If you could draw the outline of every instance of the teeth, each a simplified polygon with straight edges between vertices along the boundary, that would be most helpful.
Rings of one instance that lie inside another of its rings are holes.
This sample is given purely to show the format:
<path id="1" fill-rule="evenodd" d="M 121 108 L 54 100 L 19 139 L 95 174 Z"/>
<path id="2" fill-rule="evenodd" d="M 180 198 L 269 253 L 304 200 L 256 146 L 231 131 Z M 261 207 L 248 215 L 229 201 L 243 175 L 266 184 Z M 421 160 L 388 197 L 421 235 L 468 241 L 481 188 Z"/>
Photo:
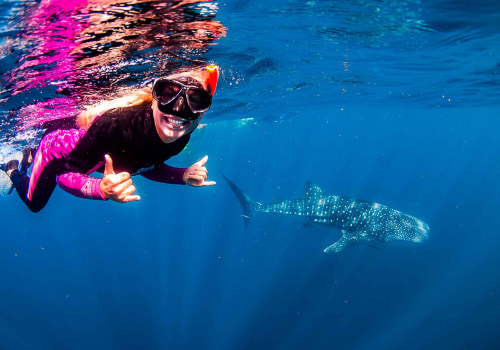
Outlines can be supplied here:
<path id="1" fill-rule="evenodd" d="M 187 121 L 170 118 L 167 118 L 168 122 L 174 125 L 175 126 L 176 126 L 180 127 L 187 123 Z"/>

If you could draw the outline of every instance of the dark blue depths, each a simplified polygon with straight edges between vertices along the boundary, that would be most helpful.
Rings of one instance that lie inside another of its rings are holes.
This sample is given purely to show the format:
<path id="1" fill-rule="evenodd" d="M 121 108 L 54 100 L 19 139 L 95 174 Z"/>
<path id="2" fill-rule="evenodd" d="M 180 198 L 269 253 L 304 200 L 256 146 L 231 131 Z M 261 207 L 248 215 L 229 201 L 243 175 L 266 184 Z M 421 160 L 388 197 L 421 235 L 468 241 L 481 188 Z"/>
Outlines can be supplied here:
<path id="1" fill-rule="evenodd" d="M 154 184 L 139 178 L 135 181 L 143 200 L 127 205 L 77 200 L 58 189 L 45 211 L 37 215 L 29 213 L 13 195 L 2 199 L 1 273 L 2 287 L 2 345 L 6 348 L 90 348 L 256 348 L 371 348 L 472 347 L 490 349 L 498 340 L 494 325 L 498 318 L 498 240 L 496 236 L 498 199 L 494 176 L 499 166 L 488 162 L 497 143 L 494 132 L 497 121 L 481 126 L 454 112 L 453 116 L 425 117 L 427 127 L 417 125 L 409 111 L 404 121 L 388 114 L 373 119 L 380 129 L 375 135 L 368 126 L 347 113 L 337 115 L 334 123 L 319 120 L 302 124 L 298 133 L 294 124 L 239 129 L 231 125 L 213 126 L 176 161 L 185 163 L 208 152 L 211 177 L 219 182 L 215 187 L 202 189 Z M 340 237 L 340 232 L 320 227 L 308 227 L 298 218 L 256 216 L 245 231 L 238 202 L 219 174 L 230 174 L 262 201 L 299 196 L 306 180 L 324 184 L 325 189 L 390 204 L 425 219 L 431 228 L 429 241 L 413 247 L 355 246 L 335 255 L 322 253 L 322 248 Z M 445 118 L 453 119 L 455 133 L 446 135 Z M 313 134 L 318 142 L 311 143 L 306 135 Z M 392 127 L 408 131 L 401 136 Z M 291 137 L 296 141 L 279 147 Z M 226 145 L 238 145 L 231 152 Z M 450 157 L 461 159 L 450 164 Z"/>

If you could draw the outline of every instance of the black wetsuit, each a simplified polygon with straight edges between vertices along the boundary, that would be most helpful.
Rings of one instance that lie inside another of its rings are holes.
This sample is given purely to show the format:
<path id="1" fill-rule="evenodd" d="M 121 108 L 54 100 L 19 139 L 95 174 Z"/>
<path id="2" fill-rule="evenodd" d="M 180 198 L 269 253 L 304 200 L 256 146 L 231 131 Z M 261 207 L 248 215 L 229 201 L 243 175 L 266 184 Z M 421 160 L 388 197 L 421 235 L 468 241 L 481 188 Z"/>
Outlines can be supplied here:
<path id="1" fill-rule="evenodd" d="M 156 130 L 150 102 L 137 106 L 111 110 L 104 113 L 93 122 L 88 131 L 74 129 L 54 131 L 44 136 L 38 148 L 33 166 L 31 179 L 17 170 L 11 174 L 11 179 L 19 195 L 31 210 L 37 212 L 45 206 L 56 185 L 77 196 L 95 199 L 103 199 L 99 189 L 101 178 L 92 178 L 87 175 L 95 171 L 104 172 L 104 154 L 110 154 L 116 174 L 124 171 L 134 175 L 140 173 L 149 179 L 166 183 L 183 184 L 182 176 L 185 169 L 172 168 L 164 164 L 166 160 L 182 151 L 190 140 L 190 133 L 171 143 L 163 143 Z"/>

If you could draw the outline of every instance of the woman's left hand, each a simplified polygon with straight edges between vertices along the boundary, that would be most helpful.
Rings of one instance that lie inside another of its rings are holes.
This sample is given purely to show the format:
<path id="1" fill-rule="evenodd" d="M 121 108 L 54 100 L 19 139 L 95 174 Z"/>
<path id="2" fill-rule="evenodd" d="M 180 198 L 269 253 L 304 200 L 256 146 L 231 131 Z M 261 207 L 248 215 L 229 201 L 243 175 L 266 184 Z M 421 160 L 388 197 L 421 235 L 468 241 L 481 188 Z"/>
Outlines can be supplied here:
<path id="1" fill-rule="evenodd" d="M 207 155 L 199 161 L 190 166 L 184 173 L 183 178 L 184 182 L 189 185 L 197 187 L 206 186 L 211 186 L 217 183 L 214 181 L 206 181 L 207 177 L 207 168 L 204 166 L 208 159 Z"/>

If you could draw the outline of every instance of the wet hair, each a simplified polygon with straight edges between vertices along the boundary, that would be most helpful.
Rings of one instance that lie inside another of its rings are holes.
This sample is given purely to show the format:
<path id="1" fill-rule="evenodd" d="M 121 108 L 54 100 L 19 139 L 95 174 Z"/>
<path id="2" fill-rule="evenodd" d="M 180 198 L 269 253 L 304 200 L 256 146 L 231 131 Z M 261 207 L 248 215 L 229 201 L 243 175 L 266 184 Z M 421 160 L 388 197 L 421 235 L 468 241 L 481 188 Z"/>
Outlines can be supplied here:
<path id="1" fill-rule="evenodd" d="M 108 100 L 102 101 L 94 105 L 88 107 L 77 116 L 76 124 L 81 128 L 87 130 L 96 118 L 105 112 L 112 109 L 117 109 L 137 106 L 142 104 L 151 103 L 153 100 L 150 87 L 143 89 L 138 89 L 133 91 L 129 91 L 121 96 L 112 100 Z"/>

